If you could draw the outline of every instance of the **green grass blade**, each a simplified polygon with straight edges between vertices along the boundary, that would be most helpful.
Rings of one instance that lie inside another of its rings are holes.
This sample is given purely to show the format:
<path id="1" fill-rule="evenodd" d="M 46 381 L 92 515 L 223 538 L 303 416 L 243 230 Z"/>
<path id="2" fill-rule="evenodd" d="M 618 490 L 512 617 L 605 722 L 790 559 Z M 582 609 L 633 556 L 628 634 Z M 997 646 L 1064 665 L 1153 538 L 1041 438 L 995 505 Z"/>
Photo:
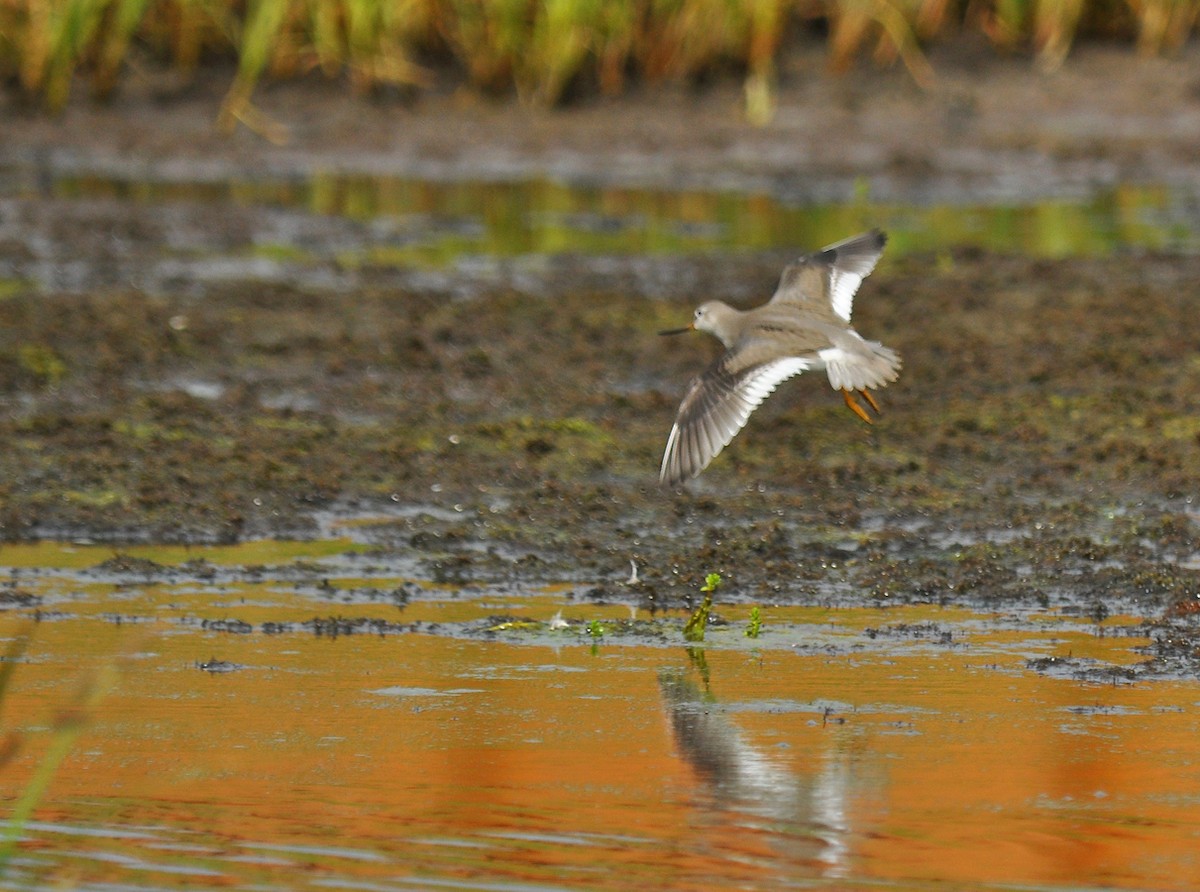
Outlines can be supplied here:
<path id="1" fill-rule="evenodd" d="M 290 0 L 257 0 L 251 9 L 239 43 L 239 61 L 237 75 L 223 103 L 218 120 L 223 129 L 231 131 L 240 120 L 272 141 L 279 142 L 285 141 L 286 137 L 281 128 L 273 125 L 251 107 L 250 98 L 255 86 L 267 68 L 291 5 Z"/>
<path id="2" fill-rule="evenodd" d="M 115 86 L 118 74 L 125 59 L 133 36 L 141 24 L 145 16 L 149 0 L 117 0 L 115 13 L 111 16 L 111 22 L 104 39 L 93 81 L 96 94 L 100 96 L 107 96 Z"/>
<path id="3" fill-rule="evenodd" d="M 91 719 L 96 706 L 112 687 L 116 678 L 116 665 L 111 661 L 106 663 L 84 684 L 72 704 L 60 712 L 55 720 L 49 745 L 30 780 L 14 805 L 3 833 L 0 837 L 0 877 L 4 874 L 25 828 L 34 811 L 45 795 L 60 766 Z"/>

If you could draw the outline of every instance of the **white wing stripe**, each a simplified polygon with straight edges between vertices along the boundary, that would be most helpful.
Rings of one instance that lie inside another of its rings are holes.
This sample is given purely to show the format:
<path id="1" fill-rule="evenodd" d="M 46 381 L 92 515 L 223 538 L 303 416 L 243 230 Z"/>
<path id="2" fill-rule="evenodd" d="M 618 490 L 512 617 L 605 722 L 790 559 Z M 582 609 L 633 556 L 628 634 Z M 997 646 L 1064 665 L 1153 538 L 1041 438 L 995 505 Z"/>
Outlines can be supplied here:
<path id="1" fill-rule="evenodd" d="M 829 288 L 829 295 L 832 307 L 835 313 L 846 321 L 850 322 L 854 298 L 865 277 L 853 271 L 835 268 L 830 271 Z"/>

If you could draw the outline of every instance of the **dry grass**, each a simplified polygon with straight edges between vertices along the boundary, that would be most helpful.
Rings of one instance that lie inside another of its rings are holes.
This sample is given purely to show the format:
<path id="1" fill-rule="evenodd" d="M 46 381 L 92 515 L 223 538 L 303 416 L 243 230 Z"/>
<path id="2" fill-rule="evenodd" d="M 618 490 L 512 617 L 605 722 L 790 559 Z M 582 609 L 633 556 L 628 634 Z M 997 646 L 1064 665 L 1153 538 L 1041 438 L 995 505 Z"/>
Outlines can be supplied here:
<path id="1" fill-rule="evenodd" d="M 317 68 L 329 77 L 344 77 L 355 91 L 423 89 L 431 81 L 426 65 L 449 63 L 461 70 L 474 89 L 493 94 L 513 94 L 530 103 L 554 105 L 572 90 L 618 94 L 630 80 L 697 79 L 716 71 L 738 71 L 746 78 L 747 116 L 760 123 L 771 116 L 775 60 L 780 44 L 800 30 L 823 22 L 827 27 L 831 69 L 843 69 L 867 52 L 880 64 L 902 63 L 918 83 L 930 83 L 934 75 L 923 48 L 963 30 L 982 32 L 1001 50 L 1026 50 L 1046 69 L 1060 65 L 1078 34 L 1123 38 L 1142 55 L 1176 50 L 1194 32 L 1200 0 L 0 0 L 0 77 L 51 110 L 63 107 L 77 78 L 89 79 L 93 93 L 102 98 L 115 88 L 125 67 L 149 62 L 172 65 L 186 74 L 205 60 L 237 57 L 237 73 L 222 111 L 222 121 L 264 127 L 249 100 L 262 77 L 292 77 Z"/>

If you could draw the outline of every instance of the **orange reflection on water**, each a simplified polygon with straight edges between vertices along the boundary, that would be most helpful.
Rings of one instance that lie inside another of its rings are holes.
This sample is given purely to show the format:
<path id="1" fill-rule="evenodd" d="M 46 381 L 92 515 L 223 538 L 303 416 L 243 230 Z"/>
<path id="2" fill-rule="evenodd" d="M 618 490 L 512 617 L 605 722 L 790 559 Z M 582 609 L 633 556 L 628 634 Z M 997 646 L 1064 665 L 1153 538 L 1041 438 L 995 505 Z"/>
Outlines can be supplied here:
<path id="1" fill-rule="evenodd" d="M 267 636 L 257 629 L 266 617 L 312 615 L 312 603 L 282 587 L 222 593 L 216 607 L 213 593 L 159 584 L 125 594 L 145 623 L 103 618 L 112 591 L 45 581 L 63 617 L 41 623 L 3 705 L 4 727 L 22 732 L 26 745 L 0 776 L 4 798 L 13 803 L 39 768 L 55 710 L 71 702 L 79 680 L 115 658 L 121 672 L 24 832 L 18 881 L 165 886 L 412 888 L 426 883 L 507 888 L 764 888 L 813 883 L 836 889 L 1001 886 L 1190 889 L 1200 884 L 1200 775 L 1196 766 L 1199 684 L 1172 681 L 1116 687 L 1041 676 L 1024 668 L 1028 655 L 1083 653 L 1127 663 L 1134 640 L 1097 637 L 1091 627 L 1059 623 L 1007 625 L 939 609 L 766 612 L 767 634 L 757 651 L 714 633 L 707 651 L 566 639 L 561 647 L 418 634 L 321 638 L 299 631 Z M 953 644 L 867 638 L 867 626 L 932 621 L 955 624 Z M 564 605 L 562 593 L 522 595 L 525 612 L 543 620 Z M 184 615 L 251 621 L 251 634 L 207 632 Z M 843 635 L 853 646 L 806 647 L 805 640 Z M 242 668 L 214 675 L 197 667 L 215 658 Z M 350 604 L 338 610 L 375 616 L 386 606 Z M 20 610 L 0 617 L 0 634 L 13 635 Z"/>

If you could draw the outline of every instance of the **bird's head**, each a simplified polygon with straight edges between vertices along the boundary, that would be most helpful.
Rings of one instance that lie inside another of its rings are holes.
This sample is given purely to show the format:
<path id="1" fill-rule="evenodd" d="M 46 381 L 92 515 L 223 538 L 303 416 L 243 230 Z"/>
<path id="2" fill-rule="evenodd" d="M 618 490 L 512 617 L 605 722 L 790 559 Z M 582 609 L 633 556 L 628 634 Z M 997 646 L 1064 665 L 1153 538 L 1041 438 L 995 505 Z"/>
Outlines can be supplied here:
<path id="1" fill-rule="evenodd" d="M 720 338 L 721 334 L 719 327 L 725 313 L 731 309 L 720 301 L 708 301 L 697 308 L 694 312 L 692 323 L 681 328 L 665 330 L 658 333 L 663 336 L 680 334 L 690 331 L 701 331 L 713 334 Z"/>

